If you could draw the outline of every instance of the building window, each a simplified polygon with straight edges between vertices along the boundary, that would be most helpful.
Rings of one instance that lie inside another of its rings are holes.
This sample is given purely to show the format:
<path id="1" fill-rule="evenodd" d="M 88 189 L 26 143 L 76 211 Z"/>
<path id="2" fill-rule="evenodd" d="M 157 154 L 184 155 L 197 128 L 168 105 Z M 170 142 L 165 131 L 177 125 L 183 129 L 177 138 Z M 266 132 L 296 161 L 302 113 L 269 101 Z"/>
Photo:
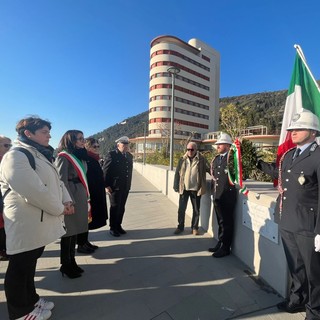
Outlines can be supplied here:
<path id="1" fill-rule="evenodd" d="M 182 59 L 188 61 L 188 62 L 197 66 L 209 72 L 210 72 L 210 68 L 188 57 L 176 51 L 172 50 L 159 50 L 153 53 L 152 52 L 151 58 L 153 58 L 155 56 L 164 54 L 177 56 Z M 202 58 L 207 61 L 210 62 L 210 59 L 209 58 L 202 55 Z M 207 60 L 208 58 L 209 60 Z"/>
<path id="2" fill-rule="evenodd" d="M 209 91 L 210 89 L 209 87 L 185 77 L 182 76 L 178 74 L 176 75 L 176 79 L 178 79 L 184 82 L 191 84 L 195 86 L 203 89 Z M 169 73 L 167 72 L 158 72 L 160 73 L 155 73 L 150 76 L 150 80 L 155 79 L 153 78 L 164 77 L 171 77 Z"/>
<path id="3" fill-rule="evenodd" d="M 210 77 L 204 75 L 185 66 L 181 65 L 181 64 L 169 61 L 158 61 L 160 62 L 153 63 L 150 68 L 150 70 L 158 66 L 173 66 L 192 74 L 198 77 L 207 81 L 210 81 Z"/>
<path id="4" fill-rule="evenodd" d="M 207 61 L 210 62 L 210 58 L 202 54 L 202 58 Z"/>

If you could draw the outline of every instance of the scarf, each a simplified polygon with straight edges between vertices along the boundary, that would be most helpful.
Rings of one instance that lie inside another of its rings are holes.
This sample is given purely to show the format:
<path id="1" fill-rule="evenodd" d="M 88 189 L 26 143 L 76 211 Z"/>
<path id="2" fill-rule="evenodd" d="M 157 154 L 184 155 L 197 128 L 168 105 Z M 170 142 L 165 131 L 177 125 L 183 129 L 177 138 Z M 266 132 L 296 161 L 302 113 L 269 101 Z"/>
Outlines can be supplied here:
<path id="1" fill-rule="evenodd" d="M 62 151 L 57 155 L 64 157 L 72 164 L 76 171 L 81 182 L 85 188 L 87 196 L 88 208 L 88 222 L 89 224 L 92 220 L 91 207 L 90 200 L 90 196 L 87 178 L 86 174 L 85 169 L 82 162 L 75 155 L 75 154 L 68 153 L 67 151 Z"/>
<path id="2" fill-rule="evenodd" d="M 100 158 L 99 154 L 93 153 L 95 152 L 87 151 L 89 157 L 90 157 L 98 161 L 100 160 Z"/>
<path id="3" fill-rule="evenodd" d="M 50 145 L 46 147 L 46 146 L 41 145 L 34 141 L 24 136 L 19 135 L 17 139 L 19 139 L 17 140 L 33 147 L 47 158 L 49 162 L 53 163 L 54 157 L 53 159 L 53 155 L 54 149 Z"/>
<path id="4" fill-rule="evenodd" d="M 75 156 L 79 159 L 82 160 L 87 161 L 88 159 L 88 153 L 86 149 L 84 148 L 79 148 L 74 150 L 73 149 L 72 154 Z"/>

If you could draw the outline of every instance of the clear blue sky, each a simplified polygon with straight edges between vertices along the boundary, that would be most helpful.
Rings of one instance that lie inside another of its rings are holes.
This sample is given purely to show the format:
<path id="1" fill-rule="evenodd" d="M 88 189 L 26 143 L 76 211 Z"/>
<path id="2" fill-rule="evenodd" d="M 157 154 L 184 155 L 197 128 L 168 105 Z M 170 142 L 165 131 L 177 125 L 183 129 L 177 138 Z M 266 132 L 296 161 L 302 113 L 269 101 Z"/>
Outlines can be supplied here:
<path id="1" fill-rule="evenodd" d="M 320 79 L 320 56 L 319 23 L 320 0 L 294 0 L 287 1 L 275 0 L 262 1 L 252 0 L 165 0 L 159 1 L 137 0 L 0 0 L 0 99 L 1 117 L 0 133 L 15 139 L 15 126 L 18 120 L 30 114 L 35 114 L 53 123 L 51 144 L 56 147 L 63 133 L 69 129 L 80 129 L 87 136 L 101 131 L 126 118 L 148 110 L 149 53 L 151 40 L 160 35 L 173 35 L 187 42 L 192 38 L 198 38 L 219 51 L 221 55 L 221 84 L 220 97 L 234 96 L 259 92 L 287 89 L 290 81 L 295 55 L 294 43 L 300 44 L 316 79 Z"/>

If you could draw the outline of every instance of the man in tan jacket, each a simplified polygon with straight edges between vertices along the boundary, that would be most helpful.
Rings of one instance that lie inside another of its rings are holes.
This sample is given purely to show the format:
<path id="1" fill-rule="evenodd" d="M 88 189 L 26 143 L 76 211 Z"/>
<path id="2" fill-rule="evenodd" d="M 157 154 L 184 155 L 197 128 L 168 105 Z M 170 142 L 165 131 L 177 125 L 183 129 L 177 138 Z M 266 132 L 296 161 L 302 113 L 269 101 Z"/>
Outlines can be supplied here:
<path id="1" fill-rule="evenodd" d="M 185 217 L 185 212 L 187 207 L 188 199 L 190 198 L 192 203 L 193 211 L 191 226 L 193 235 L 199 235 L 199 231 L 200 205 L 201 195 L 206 194 L 206 172 L 209 172 L 209 166 L 205 158 L 197 150 L 197 144 L 191 141 L 187 146 L 187 152 L 179 161 L 178 165 L 175 172 L 174 185 L 174 190 L 180 194 L 179 200 L 178 217 L 178 226 L 174 233 L 175 234 L 179 234 L 184 231 Z"/>

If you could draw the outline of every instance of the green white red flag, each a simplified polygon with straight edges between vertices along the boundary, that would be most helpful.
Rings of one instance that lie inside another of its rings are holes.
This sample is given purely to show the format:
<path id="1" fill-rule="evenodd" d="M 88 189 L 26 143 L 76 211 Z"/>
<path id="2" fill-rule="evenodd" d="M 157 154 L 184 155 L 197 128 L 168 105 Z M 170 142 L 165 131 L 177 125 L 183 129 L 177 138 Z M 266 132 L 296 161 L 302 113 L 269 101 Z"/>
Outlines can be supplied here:
<path id="1" fill-rule="evenodd" d="M 243 183 L 242 170 L 242 164 L 241 149 L 240 142 L 237 138 L 231 146 L 230 150 L 233 150 L 233 155 L 234 155 L 233 159 L 234 175 L 234 179 L 232 176 L 228 167 L 228 179 L 230 184 L 233 185 L 238 184 L 240 189 L 239 191 L 243 194 L 247 196 L 249 191 Z M 228 153 L 228 164 L 230 160 L 229 158 L 230 154 L 231 153 Z"/>
<path id="2" fill-rule="evenodd" d="M 306 109 L 312 112 L 320 118 L 320 89 L 307 64 L 304 56 L 302 50 L 299 45 L 295 45 L 296 51 L 297 51 L 295 61 L 294 68 L 286 101 L 282 124 L 278 150 L 277 155 L 277 164 L 281 157 L 286 151 L 295 146 L 292 142 L 291 133 L 286 130 L 289 126 L 294 115 L 304 109 Z"/>

